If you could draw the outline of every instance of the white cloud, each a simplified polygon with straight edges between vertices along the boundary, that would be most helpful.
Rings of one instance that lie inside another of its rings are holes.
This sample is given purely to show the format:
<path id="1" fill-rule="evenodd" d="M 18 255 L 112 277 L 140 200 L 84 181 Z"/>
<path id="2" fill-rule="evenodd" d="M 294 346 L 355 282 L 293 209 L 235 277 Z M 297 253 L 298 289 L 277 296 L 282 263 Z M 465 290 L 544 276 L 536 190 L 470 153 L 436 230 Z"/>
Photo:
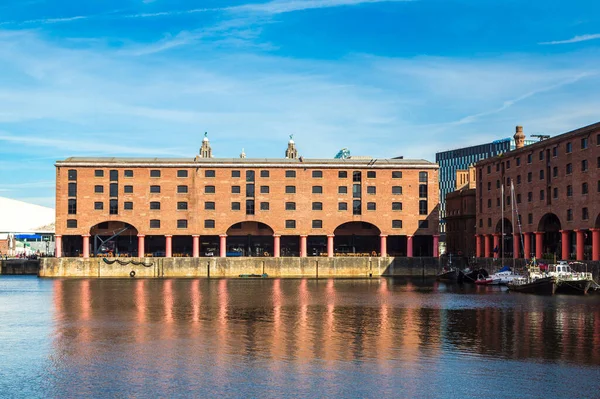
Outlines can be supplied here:
<path id="1" fill-rule="evenodd" d="M 580 42 L 598 39 L 600 39 L 600 34 L 586 34 L 584 35 L 576 36 L 570 39 L 556 41 L 542 42 L 538 44 L 545 45 L 552 45 L 567 44 Z"/>

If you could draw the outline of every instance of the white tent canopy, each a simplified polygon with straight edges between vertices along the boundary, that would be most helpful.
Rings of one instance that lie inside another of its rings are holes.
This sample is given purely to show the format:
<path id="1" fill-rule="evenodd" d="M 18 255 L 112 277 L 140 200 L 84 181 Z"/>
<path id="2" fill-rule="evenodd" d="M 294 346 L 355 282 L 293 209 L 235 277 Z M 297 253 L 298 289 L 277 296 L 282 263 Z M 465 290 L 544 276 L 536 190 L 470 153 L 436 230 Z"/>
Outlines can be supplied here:
<path id="1" fill-rule="evenodd" d="M 37 232 L 54 233 L 55 213 L 54 209 L 3 197 L 0 197 L 0 233 L 30 233 Z"/>

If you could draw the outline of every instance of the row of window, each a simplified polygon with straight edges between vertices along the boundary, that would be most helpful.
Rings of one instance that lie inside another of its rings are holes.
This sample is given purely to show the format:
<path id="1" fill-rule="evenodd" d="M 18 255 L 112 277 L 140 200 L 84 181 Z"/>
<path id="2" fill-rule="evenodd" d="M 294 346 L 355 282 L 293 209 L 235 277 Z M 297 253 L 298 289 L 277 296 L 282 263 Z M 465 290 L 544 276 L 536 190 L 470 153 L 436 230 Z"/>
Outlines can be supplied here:
<path id="1" fill-rule="evenodd" d="M 581 220 L 585 221 L 589 219 L 589 210 L 586 206 L 581 209 Z M 574 221 L 574 214 L 573 209 L 566 209 L 566 221 Z M 533 224 L 533 214 L 529 212 L 527 223 L 529 225 Z M 487 223 L 488 227 L 492 227 L 492 219 L 488 217 Z M 479 227 L 483 227 L 483 219 L 479 219 Z M 518 215 L 518 221 L 520 225 L 522 222 L 521 215 Z"/>
<path id="2" fill-rule="evenodd" d="M 584 172 L 588 170 L 588 164 L 587 160 L 581 160 L 581 171 Z M 566 175 L 569 175 L 573 173 L 573 168 L 571 163 L 566 164 Z M 539 179 L 544 181 L 545 175 L 544 170 L 539 170 Z M 527 177 L 527 182 L 532 182 L 533 178 L 532 172 L 528 172 Z M 553 167 L 553 174 L 552 172 L 554 178 L 558 177 L 558 167 Z M 516 175 L 516 185 L 521 184 L 521 175 Z M 506 185 L 510 186 L 511 177 L 506 177 Z M 500 188 L 501 184 L 499 178 L 496 182 L 496 188 Z M 489 192 L 491 189 L 491 182 L 487 182 L 487 188 Z M 597 168 L 600 168 L 600 156 L 597 159 Z"/>
<path id="3" fill-rule="evenodd" d="M 580 149 L 583 150 L 587 149 L 589 145 L 589 141 L 587 137 L 585 137 L 580 139 Z M 572 142 L 566 142 L 565 145 L 565 153 L 568 154 L 573 152 L 573 146 Z M 540 150 L 538 157 L 541 162 L 546 158 L 544 154 L 546 150 Z M 558 157 L 558 146 L 554 146 L 552 149 L 552 157 Z M 533 160 L 533 153 L 529 153 L 527 156 L 527 163 L 531 164 Z M 600 134 L 597 134 L 596 139 L 596 145 L 600 147 Z M 510 169 L 511 165 L 510 160 L 507 160 L 504 164 L 506 167 L 506 169 Z M 516 157 L 515 160 L 517 166 L 521 166 L 520 157 Z M 496 163 L 496 172 L 500 172 L 500 163 Z M 491 174 L 491 165 L 487 165 L 487 174 Z"/>
<path id="4" fill-rule="evenodd" d="M 581 194 L 585 195 L 589 194 L 589 184 L 585 182 L 581 184 Z M 573 186 L 568 184 L 566 187 L 566 197 L 572 197 L 574 193 Z M 559 199 L 559 190 L 557 186 L 552 189 L 552 199 Z M 539 191 L 539 200 L 546 200 L 546 190 L 543 189 Z M 527 192 L 527 201 L 532 203 L 533 199 L 533 192 Z M 521 204 L 522 198 L 520 193 L 516 195 L 516 202 Z M 511 204 L 511 197 L 509 194 L 506 198 L 506 204 L 509 205 Z M 499 207 L 501 206 L 501 201 L 498 196 L 496 199 L 496 206 Z M 492 200 L 488 199 L 487 205 L 488 209 L 492 207 Z M 597 192 L 600 193 L 600 179 L 597 183 Z"/>
<path id="5" fill-rule="evenodd" d="M 77 197 L 77 183 L 68 183 L 68 197 Z M 112 182 L 109 186 L 109 193 L 111 197 L 118 197 L 118 184 Z M 428 194 L 427 184 L 423 184 L 419 186 L 419 198 L 427 198 Z M 208 185 L 204 187 L 204 194 L 216 194 L 216 188 L 212 185 Z M 402 186 L 392 186 L 391 190 L 393 195 L 403 195 Z M 176 191 L 178 193 L 185 194 L 189 192 L 188 185 L 178 185 Z M 247 196 L 254 197 L 254 185 L 246 185 L 246 192 Z M 296 194 L 296 186 L 285 186 L 285 194 Z M 323 194 L 323 186 L 312 186 L 312 194 Z M 161 186 L 157 185 L 150 185 L 150 193 L 161 193 Z M 103 185 L 94 185 L 94 193 L 101 194 L 105 193 Z M 133 185 L 126 185 L 122 187 L 125 194 L 133 194 Z M 377 190 L 376 186 L 367 186 L 367 194 L 373 195 L 377 194 Z M 231 186 L 231 194 L 241 194 L 241 186 Z M 348 194 L 348 186 L 338 186 L 338 194 Z M 270 193 L 270 186 L 260 186 L 260 194 L 266 194 Z M 360 190 L 353 187 L 353 197 L 360 197 Z"/>
<path id="6" fill-rule="evenodd" d="M 71 168 L 68 172 L 68 181 L 77 181 L 77 170 Z M 109 175 L 110 181 L 118 181 L 118 170 L 110 170 Z M 212 178 L 216 177 L 216 170 L 205 170 L 203 175 L 207 178 Z M 161 178 L 161 170 L 150 170 L 149 174 L 151 178 Z M 188 178 L 188 170 L 177 170 L 177 178 Z M 285 178 L 296 178 L 296 170 L 285 170 Z M 254 181 L 255 175 L 255 171 L 246 171 L 246 181 Z M 134 178 L 134 170 L 124 170 L 122 175 L 126 178 Z M 323 171 L 315 170 L 311 172 L 313 178 L 323 178 Z M 260 178 L 266 178 L 270 177 L 270 170 L 260 170 Z M 231 170 L 231 178 L 240 178 L 242 173 L 238 170 Z M 362 172 L 353 172 L 353 181 L 360 181 L 362 177 Z M 392 178 L 397 179 L 402 178 L 402 171 L 392 171 Z M 338 171 L 338 178 L 348 178 L 348 172 L 346 171 Z M 104 177 L 104 170 L 95 170 L 95 177 L 101 178 Z M 372 179 L 376 178 L 376 171 L 367 171 L 367 178 Z M 427 172 L 420 172 L 420 180 L 422 173 L 426 182 L 427 179 Z"/>
<path id="7" fill-rule="evenodd" d="M 161 227 L 161 221 L 157 219 L 151 219 L 148 226 L 152 229 L 157 229 Z M 214 219 L 204 220 L 204 229 L 214 229 L 216 224 Z M 182 229 L 188 229 L 188 220 L 184 219 L 179 219 L 177 222 L 177 228 Z M 285 220 L 285 228 L 292 229 L 296 229 L 296 220 Z M 312 229 L 319 229 L 323 227 L 323 220 L 312 220 Z M 67 228 L 77 228 L 78 224 L 76 219 L 67 219 Z M 402 220 L 392 220 L 392 228 L 397 229 L 402 228 Z M 428 220 L 419 220 L 419 228 L 428 228 Z"/>
<path id="8" fill-rule="evenodd" d="M 77 199 L 68 199 L 68 214 L 77 214 Z M 118 214 L 118 204 L 117 200 L 109 200 L 109 214 Z M 428 205 L 427 201 L 419 201 L 419 215 L 428 215 Z M 161 202 L 153 201 L 149 203 L 149 210 L 161 210 Z M 204 205 L 204 210 L 216 210 L 216 203 L 208 200 Z M 391 211 L 402 211 L 402 202 L 392 202 Z M 177 210 L 188 210 L 188 202 L 182 201 L 177 202 Z M 312 202 L 312 210 L 317 211 L 323 210 L 323 206 L 322 202 Z M 285 202 L 285 209 L 292 211 L 296 210 L 296 202 Z M 99 201 L 94 203 L 94 210 L 104 210 L 104 202 Z M 348 205 L 345 201 L 338 203 L 338 210 L 343 211 L 348 210 Z M 127 201 L 123 203 L 123 209 L 128 210 L 133 210 L 133 202 Z M 366 202 L 367 210 L 373 211 L 376 210 L 376 202 Z M 231 202 L 231 210 L 241 210 L 241 202 Z M 260 202 L 260 210 L 270 210 L 270 202 Z"/>

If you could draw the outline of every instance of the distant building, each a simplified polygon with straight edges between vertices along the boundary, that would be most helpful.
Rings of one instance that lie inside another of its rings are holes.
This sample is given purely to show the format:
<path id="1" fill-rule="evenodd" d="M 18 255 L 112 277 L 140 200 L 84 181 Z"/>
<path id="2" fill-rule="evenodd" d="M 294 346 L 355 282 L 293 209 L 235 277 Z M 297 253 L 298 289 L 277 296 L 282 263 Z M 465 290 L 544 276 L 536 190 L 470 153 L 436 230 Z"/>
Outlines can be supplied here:
<path id="1" fill-rule="evenodd" d="M 600 123 L 588 126 L 525 146 L 520 145 L 515 150 L 477 162 L 477 225 L 476 252 L 478 256 L 491 257 L 502 253 L 504 257 L 527 258 L 549 258 L 587 260 L 600 260 Z M 520 143 L 524 140 L 523 130 L 518 129 L 515 137 Z M 510 193 L 513 185 L 515 193 Z"/>
<path id="2" fill-rule="evenodd" d="M 475 256 L 476 212 L 476 168 L 470 166 L 468 170 L 458 170 L 456 178 L 456 191 L 451 192 L 446 195 L 446 253 L 456 255 Z"/>
<path id="3" fill-rule="evenodd" d="M 290 136 L 284 158 L 270 159 L 232 158 L 213 158 L 209 139 L 205 136 L 198 156 L 180 159 L 72 158 L 56 162 L 57 234 L 57 256 L 83 256 L 111 252 L 125 255 L 170 257 L 175 256 L 326 256 L 347 255 L 438 256 L 438 165 L 424 160 L 363 158 L 353 156 L 346 159 L 303 159 Z"/>
<path id="4" fill-rule="evenodd" d="M 0 197 L 0 253 L 3 255 L 13 255 L 38 253 L 43 254 L 54 254 L 54 225 L 55 213 L 54 209 L 24 202 L 4 197 Z"/>
<path id="5" fill-rule="evenodd" d="M 439 171 L 440 203 L 440 239 L 445 243 L 446 223 L 447 210 L 445 200 L 448 193 L 455 191 L 457 188 L 457 183 L 456 178 L 458 170 L 468 170 L 469 167 L 480 161 L 515 149 L 516 145 L 514 139 L 506 138 L 489 143 L 446 151 L 436 153 L 436 161 L 440 167 Z M 525 140 L 523 145 L 528 145 L 537 141 Z"/>

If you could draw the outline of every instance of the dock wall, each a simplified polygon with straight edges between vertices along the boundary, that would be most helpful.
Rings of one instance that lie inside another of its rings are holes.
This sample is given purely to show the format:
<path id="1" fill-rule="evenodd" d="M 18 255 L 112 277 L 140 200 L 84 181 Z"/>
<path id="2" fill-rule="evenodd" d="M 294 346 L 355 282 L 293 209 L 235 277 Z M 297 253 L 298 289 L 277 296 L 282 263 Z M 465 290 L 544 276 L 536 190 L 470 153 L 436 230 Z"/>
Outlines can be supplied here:
<path id="1" fill-rule="evenodd" d="M 106 261 L 102 258 L 46 258 L 41 261 L 39 276 L 52 278 L 63 277 L 129 278 L 132 273 L 137 278 L 237 278 L 241 275 L 254 274 L 265 274 L 273 278 L 364 278 L 384 276 L 435 276 L 440 270 L 439 258 L 361 257 L 347 257 L 325 258 L 316 257 L 298 258 L 293 258 L 111 258 Z"/>
<path id="2" fill-rule="evenodd" d="M 40 267 L 40 260 L 16 259 L 7 259 L 5 260 L 0 260 L 0 275 L 37 275 Z"/>

